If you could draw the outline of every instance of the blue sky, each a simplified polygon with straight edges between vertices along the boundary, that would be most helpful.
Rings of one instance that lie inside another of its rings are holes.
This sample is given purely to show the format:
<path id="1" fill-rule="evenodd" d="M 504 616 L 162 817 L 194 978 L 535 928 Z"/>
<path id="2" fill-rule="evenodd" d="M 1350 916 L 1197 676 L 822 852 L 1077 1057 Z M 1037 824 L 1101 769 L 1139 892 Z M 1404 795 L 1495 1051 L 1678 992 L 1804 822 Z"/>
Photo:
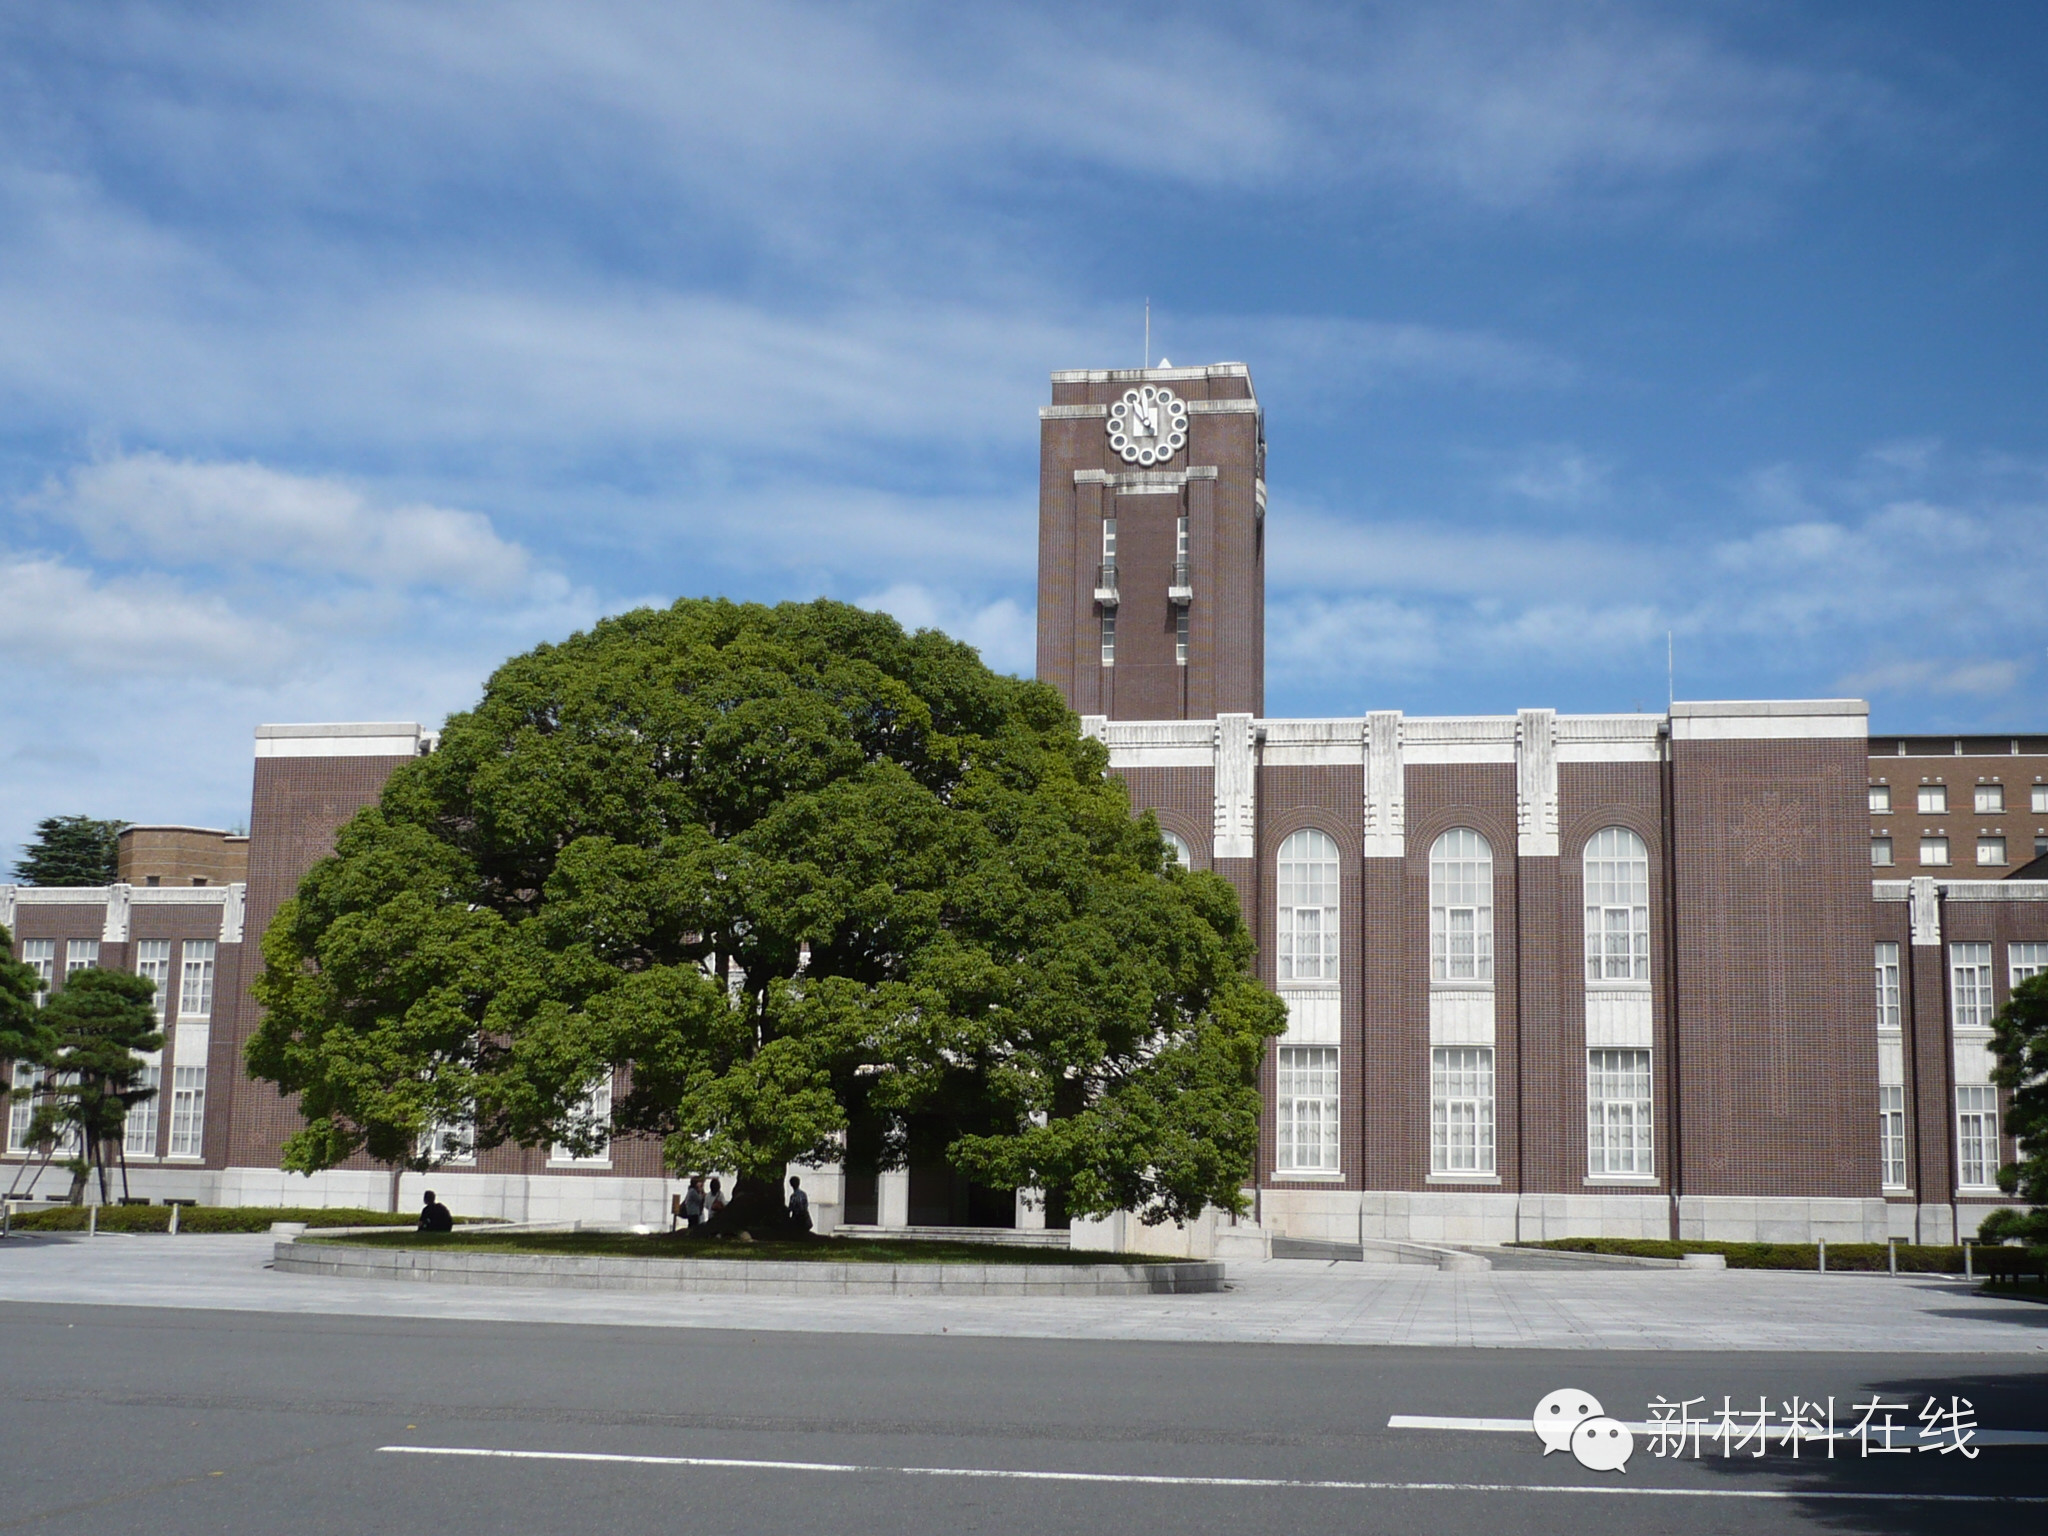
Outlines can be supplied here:
<path id="1" fill-rule="evenodd" d="M 860 6 L 352 4 L 0 6 L 0 791 L 0 850 L 53 812 L 229 825 L 247 818 L 251 728 L 261 720 L 438 719 L 470 702 L 498 659 L 622 609 L 683 594 L 852 599 L 963 635 L 1006 670 L 1031 666 L 1036 419 L 1053 368 L 1137 364 L 1149 296 L 1155 356 L 1248 362 L 1268 411 L 1271 477 L 1268 710 L 1274 714 L 1658 708 L 1672 631 L 1680 697 L 1865 695 L 1877 730 L 2048 730 L 2047 13 L 2032 5 Z"/>

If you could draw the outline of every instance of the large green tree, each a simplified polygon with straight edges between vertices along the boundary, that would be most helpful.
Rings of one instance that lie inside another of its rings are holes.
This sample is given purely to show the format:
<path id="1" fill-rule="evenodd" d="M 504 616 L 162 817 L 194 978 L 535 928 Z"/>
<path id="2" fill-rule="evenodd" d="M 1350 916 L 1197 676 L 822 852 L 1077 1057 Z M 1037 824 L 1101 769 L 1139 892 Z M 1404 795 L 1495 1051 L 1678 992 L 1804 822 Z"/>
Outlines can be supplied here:
<path id="1" fill-rule="evenodd" d="M 1258 1061 L 1285 1015 L 1251 974 L 1251 943 L 1225 881 L 1181 870 L 1052 688 L 991 673 L 965 645 L 836 603 L 765 607 L 686 601 L 622 616 L 501 666 L 475 710 L 449 720 L 436 752 L 401 767 L 269 926 L 257 992 L 268 1013 L 247 1049 L 250 1071 L 297 1095 L 306 1124 L 285 1146 L 285 1166 L 311 1172 L 363 1151 L 394 1166 L 416 1158 L 437 1127 L 460 1125 L 476 1144 L 595 1146 L 607 1129 L 585 1110 L 589 1088 L 618 1074 L 613 1129 L 662 1136 L 672 1169 L 733 1168 L 758 1199 L 789 1161 L 900 1160 L 908 1121 L 943 1127 L 945 1156 L 975 1181 L 1053 1190 L 1076 1213 L 1134 1208 L 1155 1222 L 1237 1204 L 1255 1163 Z"/>
<path id="2" fill-rule="evenodd" d="M 2020 1140 L 2020 1160 L 2001 1169 L 1997 1177 L 2001 1189 L 2026 1201 L 2033 1208 L 2025 1212 L 2001 1210 L 1987 1218 L 1979 1232 L 1992 1241 L 2018 1236 L 2035 1245 L 2048 1245 L 2048 972 L 2031 977 L 2014 988 L 1993 1022 L 1993 1048 L 1998 1063 L 1992 1074 L 1993 1083 L 2011 1091 L 2003 1129 Z"/>
<path id="3" fill-rule="evenodd" d="M 155 1096 L 158 1090 L 141 1082 L 146 1065 L 139 1054 L 161 1050 L 164 1038 L 152 1005 L 156 984 L 144 976 L 93 967 L 73 971 L 41 1011 L 54 1037 L 47 1059 L 53 1082 L 31 1121 L 31 1138 L 39 1143 L 70 1136 L 82 1153 L 74 1163 L 70 1203 L 81 1204 L 90 1172 L 97 1171 L 102 1202 L 109 1200 L 107 1148 L 122 1137 L 129 1109 Z"/>
<path id="4" fill-rule="evenodd" d="M 38 823 L 33 840 L 24 846 L 14 871 L 21 882 L 37 886 L 95 886 L 113 883 L 118 875 L 118 837 L 128 823 L 74 815 L 47 817 Z"/>
<path id="5" fill-rule="evenodd" d="M 0 1062 L 44 1068 L 54 1047 L 54 1034 L 37 1003 L 42 983 L 34 968 L 13 959 L 11 932 L 0 925 Z M 16 1090 L 0 1081 L 0 1105 L 11 1101 L 17 1092 L 28 1097 L 36 1091 L 33 1087 Z"/>

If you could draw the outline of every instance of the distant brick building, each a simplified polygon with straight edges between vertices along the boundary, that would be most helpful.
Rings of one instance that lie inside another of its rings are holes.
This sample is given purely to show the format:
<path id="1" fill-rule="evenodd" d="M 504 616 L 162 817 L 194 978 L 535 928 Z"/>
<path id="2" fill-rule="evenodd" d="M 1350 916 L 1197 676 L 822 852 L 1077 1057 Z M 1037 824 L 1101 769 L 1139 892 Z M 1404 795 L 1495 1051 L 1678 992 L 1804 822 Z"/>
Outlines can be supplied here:
<path id="1" fill-rule="evenodd" d="M 2048 966 L 2048 880 L 2004 879 L 2048 846 L 2048 739 L 1870 738 L 1860 700 L 1676 702 L 1666 714 L 1420 717 L 1382 710 L 1323 720 L 1263 717 L 1265 435 L 1247 368 L 1057 373 L 1041 422 L 1038 660 L 1187 863 L 1230 880 L 1257 939 L 1260 975 L 1289 1005 L 1289 1030 L 1269 1051 L 1254 1217 L 1228 1239 L 1240 1249 L 1268 1238 L 1480 1241 L 1590 1234 L 1755 1239 L 1948 1239 L 1998 1202 L 1991 1174 L 2013 1152 L 1988 1075 L 1988 1020 L 2018 979 Z M 263 928 L 342 823 L 433 738 L 410 724 L 259 727 L 246 890 L 241 885 L 67 892 L 0 888 L 0 914 L 33 964 L 170 965 L 167 1125 L 131 1137 L 130 1172 L 144 1190 L 236 1199 L 382 1203 L 385 1176 L 367 1163 L 305 1181 L 275 1171 L 295 1111 L 238 1067 L 256 1012 L 247 990 Z M 591 1159 L 505 1147 L 431 1175 L 458 1211 L 659 1221 L 668 1192 L 653 1142 L 622 1139 Z M 1044 1223 L 1029 1197 L 962 1202 L 945 1168 L 918 1165 L 852 1185 L 829 1168 L 809 1177 L 820 1221 Z M 1222 1229 L 1208 1219 L 1187 1233 L 1098 1230 L 1092 1238 L 1213 1248 Z"/>

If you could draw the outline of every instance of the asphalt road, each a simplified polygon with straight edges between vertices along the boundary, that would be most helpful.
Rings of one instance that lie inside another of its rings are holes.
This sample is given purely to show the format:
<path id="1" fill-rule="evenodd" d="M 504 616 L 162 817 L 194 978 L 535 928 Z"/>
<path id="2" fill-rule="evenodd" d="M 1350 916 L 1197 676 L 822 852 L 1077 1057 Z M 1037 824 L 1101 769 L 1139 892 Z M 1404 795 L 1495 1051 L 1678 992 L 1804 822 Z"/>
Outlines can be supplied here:
<path id="1" fill-rule="evenodd" d="M 2048 1431 L 2048 1363 L 2037 1358 L 1561 1352 L 876 1336 L 468 1322 L 0 1303 L 0 1530 L 184 1536 L 188 1533 L 536 1532 L 869 1533 L 1329 1530 L 1348 1532 L 1935 1531 L 2048 1528 L 2048 1448 L 1983 1448 L 1976 1459 L 1927 1453 L 1861 1458 L 1854 1445 L 1735 1458 L 1657 1459 L 1641 1444 L 1625 1473 L 1588 1472 L 1565 1453 L 1544 1456 L 1534 1434 L 1388 1428 L 1390 1415 L 1514 1418 L 1555 1387 L 1590 1390 L 1615 1417 L 1641 1421 L 1652 1398 L 1867 1400 L 1969 1397 L 1984 1428 Z M 1995 1495 L 2031 1495 L 2033 1505 L 1949 1503 Z"/>

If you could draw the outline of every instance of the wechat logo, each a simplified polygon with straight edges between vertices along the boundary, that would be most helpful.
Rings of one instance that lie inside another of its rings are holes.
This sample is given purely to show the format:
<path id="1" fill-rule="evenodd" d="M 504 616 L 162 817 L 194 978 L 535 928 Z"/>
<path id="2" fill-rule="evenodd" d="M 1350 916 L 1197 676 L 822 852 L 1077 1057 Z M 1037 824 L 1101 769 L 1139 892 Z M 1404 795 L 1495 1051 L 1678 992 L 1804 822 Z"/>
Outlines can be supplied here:
<path id="1" fill-rule="evenodd" d="M 1560 1389 L 1547 1394 L 1536 1406 L 1531 1423 L 1547 1455 L 1556 1450 L 1569 1450 L 1577 1461 L 1589 1470 L 1626 1472 L 1626 1464 L 1633 1451 L 1633 1434 L 1626 1425 L 1605 1415 L 1602 1405 L 1591 1394 L 1575 1389 Z"/>

